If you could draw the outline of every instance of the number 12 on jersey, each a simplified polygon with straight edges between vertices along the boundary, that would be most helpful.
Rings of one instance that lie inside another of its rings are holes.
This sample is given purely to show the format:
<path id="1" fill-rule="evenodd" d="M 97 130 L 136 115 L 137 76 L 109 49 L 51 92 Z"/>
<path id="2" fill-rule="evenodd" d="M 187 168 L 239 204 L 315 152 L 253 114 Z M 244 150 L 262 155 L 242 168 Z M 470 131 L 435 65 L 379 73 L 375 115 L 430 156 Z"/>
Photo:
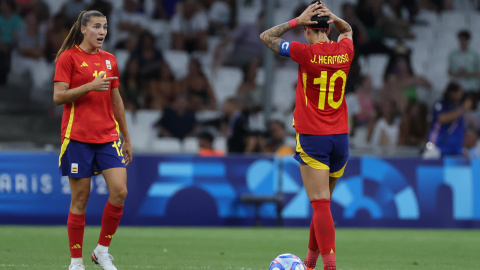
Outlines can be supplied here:
<path id="1" fill-rule="evenodd" d="M 320 77 L 314 79 L 312 84 L 319 85 L 319 94 L 318 107 L 320 110 L 324 110 L 326 101 L 333 109 L 339 108 L 343 101 L 345 89 L 346 81 L 347 80 L 345 72 L 341 70 L 337 70 L 329 79 L 327 71 L 321 71 Z M 335 84 L 338 78 L 342 78 L 341 98 L 337 101 L 334 100 Z M 303 77 L 302 78 L 306 103 L 308 104 L 306 92 L 307 84 L 307 73 L 302 73 Z M 327 83 L 328 85 L 328 100 L 327 97 Z"/>

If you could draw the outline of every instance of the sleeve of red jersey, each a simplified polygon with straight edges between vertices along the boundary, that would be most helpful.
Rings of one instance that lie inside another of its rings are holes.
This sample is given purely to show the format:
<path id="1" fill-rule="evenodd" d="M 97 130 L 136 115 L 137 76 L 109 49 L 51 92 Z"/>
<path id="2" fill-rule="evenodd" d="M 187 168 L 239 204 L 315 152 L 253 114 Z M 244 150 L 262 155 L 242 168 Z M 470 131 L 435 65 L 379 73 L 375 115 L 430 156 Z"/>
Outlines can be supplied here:
<path id="1" fill-rule="evenodd" d="M 73 60 L 68 53 L 63 52 L 59 57 L 57 60 L 56 65 L 54 80 L 54 82 L 65 82 L 69 84 L 71 84 L 71 77 L 73 72 L 74 64 Z"/>
<path id="2" fill-rule="evenodd" d="M 119 75 L 118 66 L 116 60 L 117 59 L 115 59 L 113 67 L 113 77 L 117 77 L 118 79 L 112 81 L 112 89 L 119 87 Z"/>
<path id="3" fill-rule="evenodd" d="M 293 41 L 290 44 L 290 56 L 292 60 L 300 64 L 303 58 L 304 60 L 307 50 L 308 45 L 301 43 Z"/>
<path id="4" fill-rule="evenodd" d="M 352 40 L 348 38 L 343 38 L 339 43 L 346 47 L 350 52 L 351 53 L 355 52 L 354 51 L 354 45 Z"/>

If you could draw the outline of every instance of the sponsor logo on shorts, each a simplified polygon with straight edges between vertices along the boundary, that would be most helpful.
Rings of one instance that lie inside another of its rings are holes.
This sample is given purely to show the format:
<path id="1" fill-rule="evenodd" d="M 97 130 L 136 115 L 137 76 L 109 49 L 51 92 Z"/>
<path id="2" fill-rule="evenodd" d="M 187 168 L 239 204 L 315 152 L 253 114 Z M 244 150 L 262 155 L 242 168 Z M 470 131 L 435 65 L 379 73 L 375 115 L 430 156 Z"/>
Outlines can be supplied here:
<path id="1" fill-rule="evenodd" d="M 78 173 L 78 163 L 72 163 L 71 166 L 71 173 Z"/>

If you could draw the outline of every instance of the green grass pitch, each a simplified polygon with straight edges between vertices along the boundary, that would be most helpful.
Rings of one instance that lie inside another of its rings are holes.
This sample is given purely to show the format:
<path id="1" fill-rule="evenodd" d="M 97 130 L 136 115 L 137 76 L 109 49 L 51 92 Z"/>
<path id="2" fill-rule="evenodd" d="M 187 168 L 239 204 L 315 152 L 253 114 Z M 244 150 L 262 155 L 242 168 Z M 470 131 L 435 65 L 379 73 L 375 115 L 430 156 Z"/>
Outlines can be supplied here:
<path id="1" fill-rule="evenodd" d="M 309 232 L 307 228 L 187 228 L 153 227 L 128 227 L 124 226 L 119 228 L 109 251 L 115 258 L 114 262 L 119 270 L 136 269 L 235 269 L 242 270 L 267 269 L 272 259 L 282 253 L 293 253 L 303 259 L 306 253 Z M 339 228 L 336 235 L 337 253 L 337 269 L 344 270 L 417 269 L 421 270 L 464 269 L 480 269 L 480 230 L 407 230 L 385 229 L 345 229 Z M 41 227 L 37 226 L 0 226 L 0 269 L 67 269 L 70 262 L 66 226 Z M 96 245 L 100 227 L 87 227 L 85 232 L 84 249 L 84 262 L 87 269 L 102 269 L 90 261 L 90 253 Z"/>

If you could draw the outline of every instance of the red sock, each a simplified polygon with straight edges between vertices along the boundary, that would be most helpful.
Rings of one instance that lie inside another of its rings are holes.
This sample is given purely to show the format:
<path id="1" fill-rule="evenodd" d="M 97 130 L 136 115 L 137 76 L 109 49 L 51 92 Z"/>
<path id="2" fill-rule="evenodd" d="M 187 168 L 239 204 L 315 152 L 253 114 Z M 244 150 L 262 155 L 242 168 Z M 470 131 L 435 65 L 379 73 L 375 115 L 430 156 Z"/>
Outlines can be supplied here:
<path id="1" fill-rule="evenodd" d="M 99 239 L 98 244 L 105 246 L 110 246 L 111 241 L 118 227 L 121 218 L 123 213 L 123 206 L 118 206 L 112 205 L 108 200 L 103 212 L 101 230 Z"/>
<path id="2" fill-rule="evenodd" d="M 312 221 L 315 227 L 314 229 L 316 238 L 319 248 L 320 253 L 324 262 L 325 270 L 328 267 L 332 267 L 336 265 L 335 254 L 335 230 L 330 208 L 330 200 L 323 199 L 321 200 L 312 200 L 311 203 L 313 209 L 314 215 L 313 213 Z"/>
<path id="3" fill-rule="evenodd" d="M 74 258 L 81 258 L 82 256 L 83 238 L 84 234 L 85 222 L 85 214 L 81 215 L 74 214 L 69 211 L 67 222 L 67 227 L 69 242 L 71 257 Z"/>
<path id="4" fill-rule="evenodd" d="M 318 245 L 316 240 L 314 227 L 313 220 L 313 215 L 312 217 L 312 221 L 310 227 L 310 234 L 309 239 L 308 250 L 307 255 L 303 263 L 308 268 L 314 269 L 316 267 L 316 263 L 320 254 L 318 249 Z"/>
<path id="5" fill-rule="evenodd" d="M 312 251 L 319 252 L 319 250 L 315 234 L 315 232 L 313 220 L 313 216 L 312 214 L 312 219 L 310 227 L 310 233 L 309 238 L 308 249 Z M 308 258 L 308 255 L 307 256 Z"/>

